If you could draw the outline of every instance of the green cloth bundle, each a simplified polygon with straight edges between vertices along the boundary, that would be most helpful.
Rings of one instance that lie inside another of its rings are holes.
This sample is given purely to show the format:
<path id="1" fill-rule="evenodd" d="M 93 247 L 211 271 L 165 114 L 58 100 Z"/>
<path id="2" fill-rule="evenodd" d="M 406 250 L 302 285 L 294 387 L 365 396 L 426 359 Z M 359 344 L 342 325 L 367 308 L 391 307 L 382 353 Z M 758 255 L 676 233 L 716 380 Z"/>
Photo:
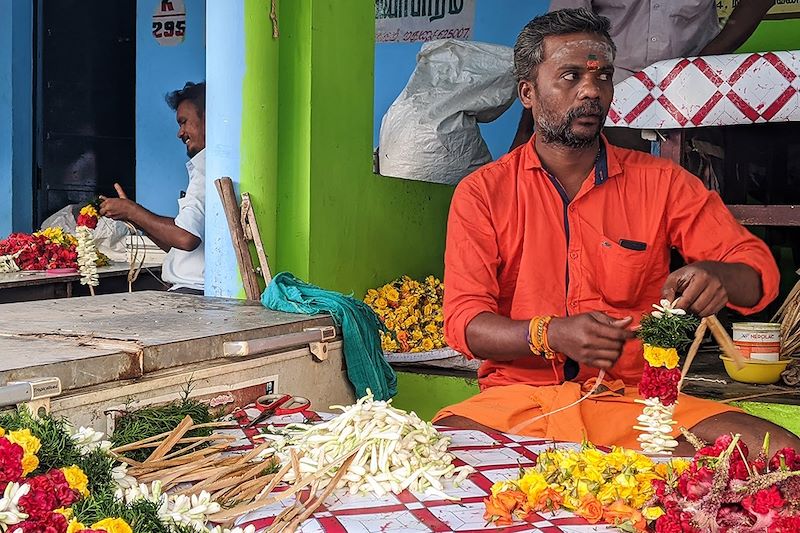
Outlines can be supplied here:
<path id="1" fill-rule="evenodd" d="M 291 313 L 310 314 L 330 313 L 337 326 L 341 327 L 348 378 L 354 387 L 358 397 L 366 396 L 366 389 L 370 388 L 376 400 L 388 400 L 396 394 L 397 379 L 393 370 L 385 359 L 381 346 L 379 332 L 385 328 L 375 313 L 363 302 L 337 292 L 325 290 L 298 279 L 288 272 L 282 272 L 274 277 L 262 295 L 261 302 L 267 308 Z"/>

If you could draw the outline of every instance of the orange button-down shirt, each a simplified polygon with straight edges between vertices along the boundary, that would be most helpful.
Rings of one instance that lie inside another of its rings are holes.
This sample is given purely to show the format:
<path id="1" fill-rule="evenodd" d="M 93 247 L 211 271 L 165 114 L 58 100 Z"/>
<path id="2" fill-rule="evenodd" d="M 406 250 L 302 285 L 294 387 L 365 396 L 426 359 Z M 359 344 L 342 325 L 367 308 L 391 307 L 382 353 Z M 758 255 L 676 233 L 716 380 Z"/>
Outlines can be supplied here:
<path id="1" fill-rule="evenodd" d="M 779 277 L 777 266 L 767 246 L 737 223 L 718 195 L 705 189 L 700 180 L 679 166 L 667 160 L 605 144 L 594 169 L 570 203 L 557 181 L 544 170 L 531 141 L 467 177 L 457 187 L 450 207 L 445 256 L 445 334 L 449 345 L 472 358 L 465 334 L 469 321 L 486 311 L 524 321 L 536 315 L 566 316 L 597 310 L 618 318 L 631 315 L 636 322 L 660 300 L 662 287 L 669 272 L 670 248 L 676 248 L 688 262 L 709 260 L 748 264 L 761 275 L 763 296 L 753 308 L 733 308 L 743 313 L 757 312 L 777 296 Z M 478 374 L 481 387 L 519 383 L 541 385 L 564 381 L 564 363 L 555 365 L 541 357 L 532 355 L 509 362 L 484 361 Z M 608 376 L 632 385 L 639 382 L 643 368 L 640 342 L 630 341 Z M 580 382 L 597 375 L 597 369 L 581 366 L 576 379 Z"/>

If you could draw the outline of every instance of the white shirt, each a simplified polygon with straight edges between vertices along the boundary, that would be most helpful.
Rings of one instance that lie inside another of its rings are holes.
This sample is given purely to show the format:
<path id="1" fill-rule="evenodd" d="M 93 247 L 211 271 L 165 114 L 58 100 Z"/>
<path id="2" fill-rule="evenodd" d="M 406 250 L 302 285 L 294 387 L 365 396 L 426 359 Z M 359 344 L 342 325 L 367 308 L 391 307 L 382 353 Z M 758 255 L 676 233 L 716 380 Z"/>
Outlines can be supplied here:
<path id="1" fill-rule="evenodd" d="M 615 84 L 654 63 L 666 59 L 696 56 L 720 31 L 716 7 L 714 0 L 551 0 L 550 11 L 565 8 L 586 8 L 609 19 L 611 24 L 610 35 L 617 48 L 614 79 Z"/>
<path id="2" fill-rule="evenodd" d="M 162 279 L 166 282 L 172 284 L 171 290 L 179 288 L 204 289 L 204 241 L 205 219 L 205 148 L 185 164 L 189 175 L 189 181 L 185 196 L 178 200 L 179 211 L 175 219 L 175 225 L 200 238 L 201 242 L 196 249 L 189 251 L 181 250 L 173 247 L 167 254 L 162 265 Z"/>

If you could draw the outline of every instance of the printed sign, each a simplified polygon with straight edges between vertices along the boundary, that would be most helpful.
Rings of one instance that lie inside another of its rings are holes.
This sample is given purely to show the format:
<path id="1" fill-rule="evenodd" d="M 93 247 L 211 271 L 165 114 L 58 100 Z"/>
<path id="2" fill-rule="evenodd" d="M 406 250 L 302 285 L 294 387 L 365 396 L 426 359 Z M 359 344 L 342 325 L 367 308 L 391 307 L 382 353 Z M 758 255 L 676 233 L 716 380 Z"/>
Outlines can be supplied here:
<path id="1" fill-rule="evenodd" d="M 184 41 L 186 26 L 186 12 L 184 4 L 184 0 L 158 0 L 154 12 L 152 19 L 152 35 L 160 45 L 167 46 L 179 45 Z"/>
<path id="2" fill-rule="evenodd" d="M 800 17 L 800 0 L 775 0 L 775 5 L 768 12 L 765 18 L 770 19 L 795 18 Z M 716 0 L 717 9 L 720 20 L 727 20 L 734 8 L 741 2 L 746 0 Z"/>
<path id="3" fill-rule="evenodd" d="M 475 0 L 375 0 L 376 24 L 376 43 L 397 42 L 424 42 L 433 40 L 450 38 L 466 40 L 471 39 L 475 13 Z"/>

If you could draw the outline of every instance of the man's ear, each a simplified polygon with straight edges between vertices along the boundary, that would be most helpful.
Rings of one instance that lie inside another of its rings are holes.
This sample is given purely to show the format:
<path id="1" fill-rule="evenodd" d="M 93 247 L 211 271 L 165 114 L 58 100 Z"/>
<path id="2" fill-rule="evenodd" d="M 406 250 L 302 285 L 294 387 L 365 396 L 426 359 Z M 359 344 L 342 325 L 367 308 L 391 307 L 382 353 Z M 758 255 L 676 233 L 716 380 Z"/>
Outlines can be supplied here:
<path id="1" fill-rule="evenodd" d="M 534 93 L 533 82 L 529 80 L 520 80 L 518 83 L 518 94 L 520 101 L 524 108 L 531 109 L 533 106 Z"/>

